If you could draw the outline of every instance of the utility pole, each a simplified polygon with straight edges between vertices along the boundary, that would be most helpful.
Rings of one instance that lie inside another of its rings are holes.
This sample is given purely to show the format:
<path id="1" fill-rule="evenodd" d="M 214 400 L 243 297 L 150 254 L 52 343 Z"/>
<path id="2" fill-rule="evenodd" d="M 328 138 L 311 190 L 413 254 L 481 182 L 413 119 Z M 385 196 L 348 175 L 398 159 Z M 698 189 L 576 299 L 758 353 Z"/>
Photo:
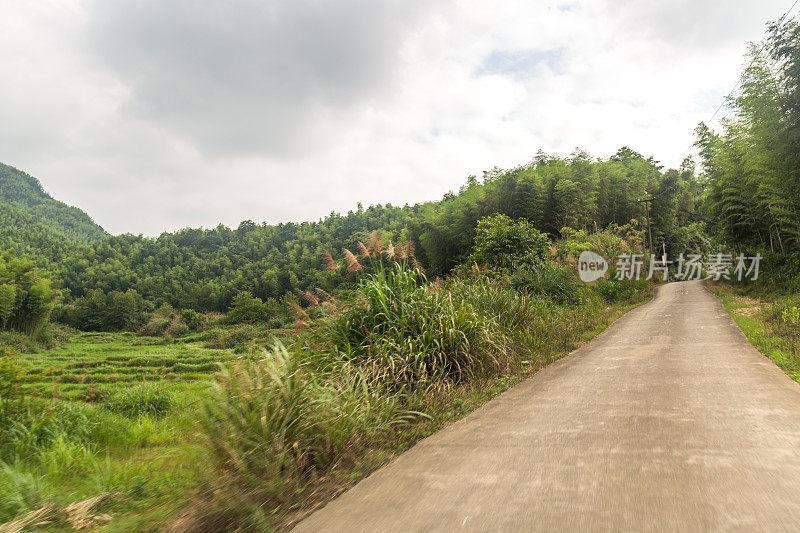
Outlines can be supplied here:
<path id="1" fill-rule="evenodd" d="M 637 202 L 646 204 L 645 205 L 647 221 L 648 243 L 648 249 L 650 254 L 654 253 L 653 252 L 652 245 L 652 237 L 650 223 L 650 216 L 649 212 L 650 208 L 650 204 L 653 200 L 653 196 L 648 196 L 648 192 L 645 192 L 645 198 Z"/>

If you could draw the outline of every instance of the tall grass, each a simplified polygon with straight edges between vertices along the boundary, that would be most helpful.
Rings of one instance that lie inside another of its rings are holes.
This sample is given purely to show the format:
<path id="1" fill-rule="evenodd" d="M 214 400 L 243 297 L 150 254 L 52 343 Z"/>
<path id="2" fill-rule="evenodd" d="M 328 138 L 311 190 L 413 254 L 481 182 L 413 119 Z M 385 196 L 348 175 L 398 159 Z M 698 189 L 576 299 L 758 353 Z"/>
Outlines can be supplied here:
<path id="1" fill-rule="evenodd" d="M 108 410 L 134 419 L 144 415 L 157 418 L 162 417 L 175 408 L 176 402 L 173 394 L 162 381 L 140 383 L 116 390 L 113 394 L 106 398 L 101 405 Z"/>
<path id="2" fill-rule="evenodd" d="M 518 290 L 537 296 L 548 298 L 558 304 L 569 304 L 573 305 L 579 303 L 583 290 L 583 285 L 576 277 L 575 269 L 550 261 L 544 261 L 516 272 L 510 277 L 511 285 Z"/>
<path id="3" fill-rule="evenodd" d="M 458 382 L 498 366 L 508 339 L 500 330 L 492 319 L 478 314 L 469 302 L 446 291 L 421 285 L 424 278 L 419 272 L 405 268 L 396 262 L 393 267 L 369 275 L 362 280 L 359 289 L 361 300 L 354 303 L 349 309 L 322 322 L 317 331 L 317 338 L 339 358 L 350 361 L 369 372 L 371 376 L 385 383 L 399 386 L 437 383 L 441 381 Z"/>
<path id="4" fill-rule="evenodd" d="M 317 474 L 328 468 L 360 439 L 367 439 L 392 425 L 403 421 L 407 415 L 399 409 L 399 396 L 388 392 L 357 369 L 346 363 L 340 365 L 337 372 L 323 375 L 315 373 L 294 354 L 289 352 L 279 341 L 259 361 L 245 360 L 224 367 L 218 384 L 205 407 L 201 421 L 203 431 L 218 468 L 235 488 L 230 494 L 237 493 L 252 501 L 281 503 L 287 501 Z"/>
<path id="5" fill-rule="evenodd" d="M 379 450 L 388 443 L 398 447 L 412 442 L 440 424 L 438 420 L 397 430 L 397 426 L 414 420 L 423 410 L 447 420 L 449 401 L 471 394 L 494 378 L 525 368 L 536 368 L 571 350 L 586 332 L 595 329 L 614 312 L 594 290 L 576 283 L 572 274 L 555 265 L 545 265 L 525 278 L 525 291 L 514 288 L 514 279 L 488 277 L 482 273 L 429 284 L 421 272 L 397 262 L 387 269 L 379 260 L 361 279 L 351 299 L 338 303 L 327 297 L 323 316 L 311 321 L 310 328 L 288 349 L 278 342 L 260 358 L 245 357 L 225 365 L 201 415 L 202 431 L 216 466 L 207 503 L 196 506 L 198 528 L 266 527 L 268 512 L 285 512 L 343 473 L 368 450 Z M 360 253 L 367 254 L 377 245 L 371 241 Z"/>
<path id="6" fill-rule="evenodd" d="M 500 331 L 512 332 L 522 327 L 535 316 L 541 313 L 547 303 L 530 295 L 516 290 L 498 281 L 486 278 L 479 281 L 460 278 L 453 281 L 445 287 L 457 297 L 467 302 L 475 308 L 478 313 L 491 319 Z"/>

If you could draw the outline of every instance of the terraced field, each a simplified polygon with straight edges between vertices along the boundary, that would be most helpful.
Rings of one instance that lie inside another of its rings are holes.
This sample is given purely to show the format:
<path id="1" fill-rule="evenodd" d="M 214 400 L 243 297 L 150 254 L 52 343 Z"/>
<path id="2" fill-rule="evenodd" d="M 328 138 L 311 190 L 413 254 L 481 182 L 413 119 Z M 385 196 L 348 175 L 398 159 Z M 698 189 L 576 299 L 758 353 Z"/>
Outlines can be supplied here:
<path id="1" fill-rule="evenodd" d="M 80 333 L 60 347 L 39 353 L 21 356 L 24 361 L 30 390 L 43 397 L 57 396 L 66 399 L 97 400 L 106 393 L 127 383 L 163 380 L 175 383 L 176 388 L 185 389 L 190 385 L 207 380 L 218 368 L 218 363 L 234 356 L 231 350 L 206 348 L 204 342 L 176 342 L 165 338 L 138 337 L 129 333 Z"/>

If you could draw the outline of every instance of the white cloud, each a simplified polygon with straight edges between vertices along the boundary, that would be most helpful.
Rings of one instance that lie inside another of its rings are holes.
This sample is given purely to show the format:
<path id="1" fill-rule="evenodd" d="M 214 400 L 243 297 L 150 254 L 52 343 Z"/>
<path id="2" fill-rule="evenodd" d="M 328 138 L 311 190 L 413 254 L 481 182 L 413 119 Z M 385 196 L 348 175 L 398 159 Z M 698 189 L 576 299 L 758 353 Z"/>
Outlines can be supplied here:
<path id="1" fill-rule="evenodd" d="M 6 81 L 0 89 L 0 160 L 36 175 L 57 198 L 82 207 L 110 231 L 155 234 L 185 226 L 235 225 L 243 219 L 272 222 L 317 219 L 333 210 L 348 211 L 358 202 L 402 204 L 433 199 L 460 186 L 466 176 L 496 166 L 509 167 L 526 162 L 539 150 L 569 154 L 576 146 L 605 157 L 624 144 L 675 166 L 691 146 L 693 126 L 709 117 L 738 77 L 747 41 L 761 38 L 765 21 L 779 17 L 787 2 L 585 0 L 570 2 L 505 2 L 498 5 L 466 0 L 434 3 L 420 9 L 400 1 L 289 2 L 220 4 L 88 1 L 0 4 L 0 54 Z"/>

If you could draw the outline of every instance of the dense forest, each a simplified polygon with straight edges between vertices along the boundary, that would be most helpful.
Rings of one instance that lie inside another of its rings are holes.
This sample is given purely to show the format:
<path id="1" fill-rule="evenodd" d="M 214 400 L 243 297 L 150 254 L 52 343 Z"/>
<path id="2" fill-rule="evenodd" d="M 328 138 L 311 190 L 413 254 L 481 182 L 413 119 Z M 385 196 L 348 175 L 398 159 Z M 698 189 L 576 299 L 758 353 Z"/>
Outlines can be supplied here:
<path id="1" fill-rule="evenodd" d="M 59 243 L 64 242 L 80 244 L 88 244 L 108 236 L 107 232 L 93 221 L 84 211 L 55 200 L 46 193 L 37 179 L 13 167 L 0 163 L 0 218 L 2 222 L 0 234 L 0 247 L 8 249 L 16 249 L 48 257 L 57 257 L 67 249 Z"/>

